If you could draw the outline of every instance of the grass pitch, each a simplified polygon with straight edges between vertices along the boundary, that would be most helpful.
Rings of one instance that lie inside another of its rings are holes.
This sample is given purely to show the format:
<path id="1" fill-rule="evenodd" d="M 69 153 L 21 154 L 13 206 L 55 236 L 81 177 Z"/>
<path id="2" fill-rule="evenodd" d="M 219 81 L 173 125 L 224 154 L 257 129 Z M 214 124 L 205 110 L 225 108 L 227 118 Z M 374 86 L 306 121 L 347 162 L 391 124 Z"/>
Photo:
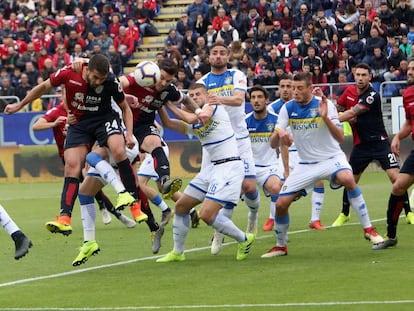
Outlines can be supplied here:
<path id="1" fill-rule="evenodd" d="M 414 225 L 407 225 L 401 216 L 398 232 L 399 243 L 396 248 L 382 251 L 371 251 L 369 242 L 364 240 L 362 230 L 353 212 L 350 225 L 319 232 L 307 229 L 311 211 L 309 197 L 300 200 L 292 205 L 288 257 L 261 259 L 260 255 L 275 245 L 274 233 L 259 231 L 257 239 L 247 260 L 236 262 L 236 243 L 227 237 L 221 253 L 212 257 L 208 245 L 213 230 L 202 222 L 197 229 L 190 229 L 186 245 L 186 262 L 163 264 L 155 263 L 156 259 L 172 249 L 172 225 L 168 224 L 159 255 L 152 255 L 149 231 L 145 223 L 138 225 L 133 229 L 127 229 L 113 217 L 111 225 L 103 225 L 98 211 L 97 218 L 97 240 L 102 251 L 80 267 L 72 267 L 71 263 L 78 253 L 83 238 L 78 203 L 75 207 L 73 217 L 73 234 L 68 237 L 52 234 L 43 225 L 58 213 L 61 187 L 60 183 L 1 185 L 1 202 L 20 227 L 32 240 L 34 245 L 27 256 L 18 261 L 13 260 L 14 244 L 4 231 L 0 233 L 0 310 L 211 310 L 412 310 L 414 306 L 412 289 L 414 270 L 413 259 L 413 239 Z M 391 185 L 383 172 L 363 174 L 360 184 L 369 209 L 371 219 L 380 233 L 385 233 L 385 214 Z M 340 212 L 342 191 L 328 190 L 325 182 L 326 194 L 321 218 L 324 225 L 329 226 Z M 241 202 L 234 213 L 234 222 L 245 230 L 247 219 L 247 208 Z M 269 215 L 268 199 L 262 197 L 260 216 L 260 227 Z M 161 214 L 154 206 L 153 211 L 158 220 Z M 115 199 L 114 192 L 107 188 L 107 193 Z"/>

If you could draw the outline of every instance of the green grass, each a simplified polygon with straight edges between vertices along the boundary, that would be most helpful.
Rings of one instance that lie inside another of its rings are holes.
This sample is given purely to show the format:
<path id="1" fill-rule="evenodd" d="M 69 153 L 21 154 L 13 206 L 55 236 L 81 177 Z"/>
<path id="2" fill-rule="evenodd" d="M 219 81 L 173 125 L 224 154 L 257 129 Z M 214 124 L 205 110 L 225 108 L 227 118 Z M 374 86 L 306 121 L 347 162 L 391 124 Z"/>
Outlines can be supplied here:
<path id="1" fill-rule="evenodd" d="M 260 232 L 248 259 L 240 263 L 235 260 L 236 244 L 228 238 L 224 247 L 218 256 L 210 256 L 208 242 L 212 234 L 212 229 L 203 223 L 196 229 L 190 230 L 186 245 L 186 262 L 163 264 L 155 263 L 156 256 L 151 253 L 150 237 L 146 224 L 141 224 L 133 229 L 127 229 L 113 217 L 111 225 L 103 225 L 98 211 L 97 218 L 97 238 L 102 253 L 93 257 L 85 264 L 75 268 L 70 265 L 83 241 L 78 203 L 75 208 L 73 219 L 74 232 L 71 236 L 53 235 L 44 229 L 44 224 L 58 213 L 61 184 L 38 183 L 1 185 L 1 203 L 22 229 L 32 240 L 34 245 L 27 256 L 18 261 L 13 260 L 14 244 L 4 231 L 0 233 L 0 310 L 9 310 L 15 308 L 22 310 L 165 310 L 169 309 L 262 310 L 412 310 L 414 303 L 412 295 L 412 278 L 414 274 L 412 238 L 414 227 L 405 223 L 405 218 L 401 217 L 398 231 L 399 243 L 397 248 L 383 251 L 372 251 L 368 242 L 363 239 L 362 229 L 357 222 L 356 215 L 352 213 L 352 224 L 319 232 L 307 230 L 311 211 L 309 197 L 300 200 L 292 205 L 288 257 L 261 259 L 261 255 L 275 244 L 273 233 Z M 391 187 L 384 173 L 368 173 L 361 179 L 361 187 L 368 205 L 371 218 L 380 232 L 385 233 L 385 212 Z M 326 225 L 330 225 L 340 211 L 342 191 L 327 190 L 321 220 Z M 242 229 L 246 227 L 247 209 L 241 202 L 234 213 L 234 220 Z M 169 224 L 165 234 L 160 254 L 164 254 L 172 249 L 172 228 Z M 260 226 L 269 214 L 268 200 L 263 197 L 260 214 Z M 153 207 L 154 212 L 159 219 L 161 213 Z M 114 192 L 108 188 L 107 193 L 114 197 Z"/>

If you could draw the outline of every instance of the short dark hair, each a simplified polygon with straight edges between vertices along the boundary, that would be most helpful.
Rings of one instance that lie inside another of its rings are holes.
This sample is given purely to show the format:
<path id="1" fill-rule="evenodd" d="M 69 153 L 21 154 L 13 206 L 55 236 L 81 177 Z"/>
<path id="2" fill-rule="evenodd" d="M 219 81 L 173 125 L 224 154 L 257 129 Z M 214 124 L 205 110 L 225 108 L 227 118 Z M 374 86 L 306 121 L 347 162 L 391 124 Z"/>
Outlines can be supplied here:
<path id="1" fill-rule="evenodd" d="M 291 74 L 285 73 L 284 73 L 279 77 L 279 81 L 282 80 L 291 80 L 293 79 Z"/>
<path id="2" fill-rule="evenodd" d="M 371 67 L 366 63 L 359 63 L 353 68 L 357 69 L 359 68 L 369 70 L 367 71 L 371 72 Z"/>
<path id="3" fill-rule="evenodd" d="M 192 83 L 188 88 L 188 90 L 192 90 L 200 88 L 203 88 L 206 92 L 207 90 L 207 89 L 205 85 L 201 83 Z"/>
<path id="4" fill-rule="evenodd" d="M 109 73 L 110 63 L 108 58 L 103 54 L 94 54 L 90 59 L 88 65 L 89 70 L 91 71 L 96 70 L 100 73 L 104 75 L 106 75 Z"/>
<path id="5" fill-rule="evenodd" d="M 307 86 L 310 86 L 311 84 L 311 73 L 309 72 L 298 72 L 300 73 L 296 73 L 293 78 L 293 81 L 305 81 Z"/>
<path id="6" fill-rule="evenodd" d="M 164 70 L 166 72 L 171 75 L 176 75 L 178 71 L 178 67 L 176 63 L 173 61 L 169 59 L 164 59 L 160 61 L 158 65 L 160 69 L 160 70 Z"/>
<path id="7" fill-rule="evenodd" d="M 255 85 L 248 90 L 250 97 L 252 93 L 252 92 L 257 91 L 261 91 L 267 100 L 269 98 L 269 94 L 267 90 L 261 85 L 257 85 L 259 84 Z"/>

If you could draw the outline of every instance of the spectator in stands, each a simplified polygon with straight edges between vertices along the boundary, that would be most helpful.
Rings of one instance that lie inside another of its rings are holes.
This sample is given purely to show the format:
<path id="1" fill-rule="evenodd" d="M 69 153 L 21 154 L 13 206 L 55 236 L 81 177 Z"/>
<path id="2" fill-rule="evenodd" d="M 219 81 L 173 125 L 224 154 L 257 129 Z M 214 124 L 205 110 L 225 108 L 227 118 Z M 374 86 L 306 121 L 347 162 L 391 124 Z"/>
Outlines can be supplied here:
<path id="1" fill-rule="evenodd" d="M 254 63 L 252 61 L 250 57 L 247 53 L 244 53 L 239 64 L 239 69 L 244 73 L 247 75 L 247 73 L 248 69 L 252 69 L 254 67 Z"/>
<path id="2" fill-rule="evenodd" d="M 379 16 L 375 16 L 371 24 L 371 29 L 373 28 L 377 30 L 380 36 L 381 36 L 385 41 L 388 35 L 388 29 L 387 25 L 382 24 L 381 20 Z"/>
<path id="3" fill-rule="evenodd" d="M 186 70 L 183 68 L 179 68 L 177 74 L 177 82 L 181 82 L 183 87 L 183 89 L 188 89 L 190 85 L 193 82 L 187 77 Z"/>
<path id="4" fill-rule="evenodd" d="M 189 19 L 188 14 L 184 12 L 184 13 L 181 14 L 181 18 L 177 21 L 176 26 L 176 28 L 175 28 L 178 34 L 183 37 L 185 36 L 185 33 L 187 29 L 193 29 L 193 21 Z"/>
<path id="5" fill-rule="evenodd" d="M 169 45 L 174 48 L 178 50 L 179 46 L 181 45 L 182 37 L 180 37 L 175 29 L 171 29 L 170 28 L 169 33 L 165 41 L 167 47 Z"/>
<path id="6" fill-rule="evenodd" d="M 5 96 L 15 96 L 15 89 L 11 84 L 10 78 L 7 76 L 2 79 L 2 83 L 0 87 L 0 97 Z M 10 103 L 12 103 L 16 101 L 12 99 L 3 99 L 2 103 L 3 107 L 2 106 L 3 110 L 0 109 L 1 113 L 4 109 L 4 106 Z"/>
<path id="7" fill-rule="evenodd" d="M 356 7 L 353 3 L 348 3 L 346 6 L 344 11 L 340 10 L 338 10 L 335 12 L 338 22 L 336 26 L 337 30 L 341 37 L 344 37 L 350 34 L 350 32 L 354 30 L 356 25 L 359 21 L 359 12 Z"/>
<path id="8" fill-rule="evenodd" d="M 84 49 L 84 52 L 87 54 L 91 53 L 93 49 L 93 47 L 97 42 L 98 39 L 94 36 L 92 32 L 89 32 L 87 37 L 85 41 L 86 45 Z"/>
<path id="9" fill-rule="evenodd" d="M 236 29 L 231 26 L 229 21 L 223 21 L 223 25 L 221 30 L 218 32 L 217 36 L 216 41 L 220 41 L 223 42 L 228 46 L 231 42 L 235 41 L 240 40 L 239 34 L 237 29 Z"/>
<path id="10" fill-rule="evenodd" d="M 120 26 L 121 26 L 121 21 L 120 23 L 121 17 L 120 15 L 117 11 L 110 16 L 110 22 L 108 26 L 109 36 L 110 37 L 113 39 L 114 38 L 118 35 Z M 100 31 L 102 34 L 102 31 L 104 31 L 103 27 Z"/>
<path id="11" fill-rule="evenodd" d="M 406 0 L 399 0 L 398 6 L 393 13 L 393 18 L 398 20 L 400 24 L 401 22 L 402 27 L 408 29 L 410 25 L 413 25 L 414 17 L 410 7 L 407 3 Z"/>
<path id="12" fill-rule="evenodd" d="M 206 45 L 209 49 L 216 40 L 217 34 L 217 33 L 214 29 L 212 25 L 208 25 L 207 27 L 207 31 L 204 35 L 203 37 L 204 37 L 206 44 Z"/>
<path id="13" fill-rule="evenodd" d="M 134 48 L 135 48 L 140 45 L 141 45 L 141 38 L 139 29 L 137 25 L 135 24 L 133 19 L 131 18 L 129 18 L 127 22 L 127 29 L 126 27 L 127 33 L 128 35 L 133 38 L 134 42 Z M 107 50 L 108 49 L 105 49 L 105 54 Z M 104 53 L 104 48 L 103 51 Z"/>
<path id="14" fill-rule="evenodd" d="M 343 43 L 342 37 L 340 37 L 338 33 L 334 33 L 332 37 L 332 40 L 328 46 L 331 49 L 337 54 L 335 55 L 341 55 L 342 53 L 342 51 L 345 46 L 344 41 Z"/>
<path id="15" fill-rule="evenodd" d="M 119 54 L 116 50 L 114 45 L 113 44 L 108 47 L 107 57 L 108 56 L 113 72 L 116 76 L 123 74 L 122 60 Z"/>
<path id="16" fill-rule="evenodd" d="M 238 67 L 239 63 L 240 64 L 242 56 L 244 55 L 244 49 L 243 49 L 241 41 L 234 41 L 230 44 L 229 51 L 229 63 L 233 66 Z"/>
<path id="17" fill-rule="evenodd" d="M 280 21 L 276 20 L 273 23 L 273 27 L 272 31 L 268 35 L 270 43 L 275 46 L 277 46 L 282 42 L 283 36 L 285 33 L 286 32 L 282 29 Z"/>
<path id="18" fill-rule="evenodd" d="M 99 37 L 101 34 L 103 30 L 107 30 L 107 26 L 102 22 L 102 19 L 100 15 L 97 14 L 93 16 L 93 23 L 92 23 L 90 31 L 92 32 L 95 37 Z"/>
<path id="19" fill-rule="evenodd" d="M 371 24 L 371 23 L 367 18 L 365 14 L 366 13 L 361 13 L 359 17 L 359 21 L 356 26 L 356 30 L 358 34 L 358 39 L 365 43 L 367 38 L 370 36 Z"/>
<path id="20" fill-rule="evenodd" d="M 326 74 L 322 72 L 322 67 L 315 65 L 313 68 L 312 80 L 312 84 L 315 85 L 319 85 L 319 86 L 324 94 L 325 96 L 329 96 L 330 92 L 330 90 L 328 86 L 327 85 L 328 82 Z"/>
<path id="21" fill-rule="evenodd" d="M 194 0 L 194 2 L 188 6 L 187 13 L 190 19 L 194 20 L 192 21 L 196 20 L 197 14 L 199 13 L 203 15 L 204 19 L 207 19 L 208 21 L 209 15 L 209 7 L 207 3 L 202 0 Z"/>
<path id="22" fill-rule="evenodd" d="M 106 55 L 108 54 L 109 46 L 114 44 L 112 38 L 108 36 L 107 32 L 108 31 L 104 30 L 101 35 L 97 40 L 96 42 L 100 45 L 102 53 Z M 81 51 L 83 50 L 82 48 Z"/>
<path id="23" fill-rule="evenodd" d="M 31 38 L 24 24 L 20 24 L 19 27 L 19 29 L 16 35 L 18 39 L 19 37 L 21 41 L 22 40 L 27 43 L 31 42 Z M 0 27 L 1 29 L 1 25 Z"/>
<path id="24" fill-rule="evenodd" d="M 386 56 L 381 48 L 375 46 L 374 51 L 374 55 L 370 62 L 373 75 L 372 76 L 372 83 L 376 82 L 380 83 L 384 81 L 384 74 L 389 70 L 388 61 Z"/>
<path id="25" fill-rule="evenodd" d="M 348 52 L 347 49 L 343 49 L 342 52 L 342 54 L 339 60 L 339 68 L 343 68 L 341 66 L 341 59 L 344 63 L 344 68 L 345 68 L 350 72 L 351 72 L 353 67 L 357 64 L 353 58 Z"/>
<path id="26" fill-rule="evenodd" d="M 192 52 L 191 56 L 193 56 L 197 55 L 197 50 L 201 49 L 201 50 L 205 51 L 205 53 L 207 56 L 209 49 L 206 44 L 205 38 L 202 36 L 196 36 L 196 49 L 193 51 Z"/>
<path id="27" fill-rule="evenodd" d="M 294 23 L 295 23 L 291 10 L 289 6 L 284 6 L 281 17 L 277 19 L 280 21 L 282 29 L 287 33 L 291 33 L 294 27 Z"/>
<path id="28" fill-rule="evenodd" d="M 373 5 L 371 0 L 365 0 L 364 3 L 365 13 L 368 20 L 372 23 L 377 15 L 377 11 L 373 8 Z"/>
<path id="29" fill-rule="evenodd" d="M 337 79 L 335 83 L 339 83 L 340 84 L 333 87 L 333 92 L 334 96 L 333 99 L 336 99 L 340 97 L 347 87 L 346 83 L 348 82 L 347 79 L 347 74 L 348 74 L 346 70 L 339 70 L 337 75 Z"/>
<path id="30" fill-rule="evenodd" d="M 15 89 L 15 94 L 20 100 L 20 101 L 26 96 L 27 92 L 31 90 L 33 86 L 29 84 L 29 79 L 26 73 L 22 73 L 21 75 L 20 82 L 16 88 Z"/>
<path id="31" fill-rule="evenodd" d="M 393 19 L 391 25 L 388 30 L 388 35 L 389 37 L 393 37 L 399 42 L 397 43 L 401 42 L 403 36 L 405 36 L 409 33 L 408 32 L 407 28 L 403 27 L 401 27 L 401 23 L 397 19 Z"/>
<path id="32" fill-rule="evenodd" d="M 247 30 L 246 26 L 244 22 L 245 18 L 245 14 L 241 13 L 236 8 L 232 7 L 234 8 L 231 8 L 229 18 L 230 16 L 230 22 L 231 26 L 239 31 L 239 34 L 240 38 L 245 38 L 246 36 Z"/>
<path id="33" fill-rule="evenodd" d="M 25 69 L 25 65 L 27 62 L 31 62 L 38 66 L 38 60 L 40 56 L 40 54 L 35 51 L 34 43 L 29 43 L 27 46 L 27 51 L 20 56 L 16 63 L 16 67 L 17 65 L 22 71 Z M 42 47 L 43 49 L 46 47 Z"/>
<path id="34" fill-rule="evenodd" d="M 402 52 L 406 59 L 407 59 L 412 56 L 412 51 L 411 49 L 412 45 L 409 41 L 407 36 L 403 36 L 401 42 L 399 46 L 399 48 Z"/>
<path id="35" fill-rule="evenodd" d="M 289 33 L 284 33 L 282 37 L 282 42 L 280 42 L 277 46 L 277 48 L 281 57 L 285 60 L 291 56 L 291 52 L 292 48 L 296 47 L 296 45 L 294 41 L 292 39 Z"/>
<path id="36" fill-rule="evenodd" d="M 6 69 L 8 71 L 7 72 L 11 73 L 14 69 L 19 58 L 19 55 L 13 46 L 8 46 L 7 49 L 7 56 L 3 57 L 2 58 L 1 63 L 2 67 Z"/>
<path id="37" fill-rule="evenodd" d="M 44 62 L 48 59 L 50 59 L 52 62 L 52 56 L 49 54 L 48 53 L 46 48 L 44 47 L 42 47 L 40 51 L 39 56 L 37 60 L 37 67 L 40 73 L 45 67 Z M 46 80 L 45 78 L 44 80 Z"/>
<path id="38" fill-rule="evenodd" d="M 192 28 L 197 35 L 198 36 L 203 36 L 207 31 L 208 21 L 204 19 L 202 14 L 198 14 L 197 17 L 197 19 L 195 20 Z"/>
<path id="39" fill-rule="evenodd" d="M 377 13 L 377 14 L 380 18 L 383 24 L 384 23 L 386 25 L 391 25 L 392 20 L 393 12 L 388 6 L 386 1 L 382 1 L 384 2 L 381 2 L 379 10 Z"/>
<path id="40" fill-rule="evenodd" d="M 56 21 L 57 19 L 58 24 L 56 28 L 56 30 L 60 30 L 64 39 L 66 40 L 69 36 L 70 30 L 71 30 L 71 26 L 66 23 L 65 17 L 61 16 L 57 15 L 59 16 L 56 16 Z"/>
<path id="41" fill-rule="evenodd" d="M 8 20 L 4 20 L 3 22 L 3 26 L 4 27 L 0 28 L 0 38 L 3 38 L 11 36 L 9 35 L 13 36 L 13 31 L 10 27 L 10 21 Z"/>
<path id="42" fill-rule="evenodd" d="M 195 57 L 191 56 L 190 56 L 187 63 L 184 65 L 184 69 L 186 74 L 186 76 L 190 81 L 194 82 L 194 74 L 196 69 L 199 68 L 199 64 Z"/>
<path id="43" fill-rule="evenodd" d="M 316 34 L 316 39 L 318 43 L 319 43 L 322 38 L 325 38 L 329 45 L 332 41 L 333 35 L 338 33 L 334 27 L 327 24 L 326 18 L 324 18 L 324 17 L 319 20 L 320 26 L 320 27 Z"/>
<path id="44" fill-rule="evenodd" d="M 277 20 L 279 20 L 273 12 L 271 8 L 270 7 L 267 11 L 266 9 L 265 15 L 263 19 L 264 24 L 265 22 L 266 27 L 269 32 L 273 29 L 273 22 Z"/>
<path id="45" fill-rule="evenodd" d="M 85 19 L 83 13 L 79 13 L 78 15 L 77 13 L 77 20 L 74 25 L 74 28 L 79 35 L 85 40 L 90 29 L 91 25 L 89 20 Z M 82 0 L 84 1 L 86 0 Z"/>
<path id="46" fill-rule="evenodd" d="M 261 18 L 257 11 L 256 7 L 253 6 L 249 8 L 249 12 L 246 19 L 244 20 L 242 25 L 242 29 L 246 29 L 246 34 L 247 38 L 254 38 L 255 34 L 257 31 L 258 26 L 261 20 Z"/>
<path id="47" fill-rule="evenodd" d="M 230 17 L 226 15 L 224 8 L 219 8 L 217 12 L 217 16 L 214 17 L 212 21 L 212 25 L 215 31 L 216 30 L 218 33 L 222 28 L 223 24 L 224 23 L 222 22 L 226 20 L 230 22 Z"/>
<path id="48" fill-rule="evenodd" d="M 16 68 L 15 68 L 11 76 L 10 77 L 11 85 L 16 89 L 20 83 L 21 81 L 21 76 L 22 72 L 20 68 L 18 67 Z"/>
<path id="49" fill-rule="evenodd" d="M 333 83 L 337 82 L 337 77 L 335 73 L 335 72 L 338 67 L 338 59 L 337 55 L 333 50 L 329 49 L 328 50 L 322 59 L 323 64 L 322 71 L 322 72 L 326 74 L 327 82 L 329 83 Z"/>
<path id="50" fill-rule="evenodd" d="M 366 53 L 363 59 L 363 62 L 366 63 L 371 64 L 371 59 L 373 58 L 374 50 L 375 47 L 380 47 L 381 51 L 385 51 L 386 45 L 386 41 L 380 36 L 378 31 L 376 27 L 372 27 L 370 32 L 370 36 L 366 41 L 365 49 L 365 53 Z"/>
<path id="51" fill-rule="evenodd" d="M 70 64 L 70 55 L 71 54 L 67 53 L 66 48 L 64 44 L 59 44 L 57 47 L 56 52 L 53 56 L 53 65 L 56 69 L 60 69 L 64 67 L 65 66 Z"/>
<path id="52" fill-rule="evenodd" d="M 50 75 L 56 71 L 56 69 L 53 65 L 53 60 L 50 58 L 46 58 L 48 59 L 45 59 L 43 68 L 44 69 L 40 70 L 39 69 L 40 75 L 43 79 L 43 80 L 47 80 L 50 76 Z"/>
<path id="53" fill-rule="evenodd" d="M 299 53 L 302 57 L 306 57 L 308 52 L 308 48 L 310 47 L 314 47 L 315 50 L 317 50 L 317 45 L 311 39 L 311 35 L 309 32 L 305 31 L 303 34 L 303 37 L 301 41 L 299 42 L 298 47 Z"/>
<path id="54" fill-rule="evenodd" d="M 256 63 L 258 60 L 261 53 L 260 49 L 256 46 L 253 40 L 253 39 L 250 38 L 245 40 L 245 50 L 247 54 L 248 54 L 252 61 L 252 62 Z"/>
<path id="55" fill-rule="evenodd" d="M 32 41 L 34 46 L 34 50 L 37 52 L 39 52 L 41 47 L 44 47 L 49 48 L 50 46 L 53 42 L 51 39 L 47 39 L 46 40 L 44 31 L 42 28 L 38 28 L 36 31 L 36 35 L 33 39 Z"/>
<path id="56" fill-rule="evenodd" d="M 263 48 L 265 47 L 265 43 L 269 41 L 269 33 L 264 22 L 262 21 L 260 21 L 254 35 L 254 39 L 258 47 L 262 49 Z M 280 35 L 280 40 L 279 38 L 278 43 L 281 41 L 282 37 L 282 35 Z M 278 44 L 274 44 L 275 46 Z M 283 30 L 282 33 L 283 35 Z"/>
<path id="57" fill-rule="evenodd" d="M 269 51 L 268 55 L 264 55 L 266 61 L 268 65 L 267 66 L 271 72 L 276 72 L 276 69 L 281 67 L 283 68 L 285 67 L 285 63 L 283 58 L 278 55 L 278 51 L 276 47 L 274 47 Z"/>
<path id="58" fill-rule="evenodd" d="M 67 42 L 62 33 L 60 30 L 56 29 L 53 37 L 48 48 L 48 52 L 53 55 L 56 51 L 58 46 L 62 44 L 66 46 Z M 36 48 L 36 45 L 35 46 Z M 37 49 L 36 50 L 37 52 Z"/>
<path id="59" fill-rule="evenodd" d="M 292 32 L 292 35 L 293 39 L 298 39 L 302 37 L 302 33 L 305 29 L 308 22 L 312 20 L 312 15 L 308 12 L 308 8 L 306 4 L 302 3 L 300 6 L 300 10 L 299 14 L 295 15 L 294 16 L 294 24 Z"/>
<path id="60" fill-rule="evenodd" d="M 197 37 L 193 34 L 193 30 L 189 27 L 186 31 L 180 46 L 179 50 L 184 60 L 185 64 L 188 60 L 189 56 L 191 56 L 196 49 L 196 43 L 195 38 Z"/>
<path id="61" fill-rule="evenodd" d="M 389 70 L 385 73 L 384 74 L 384 79 L 385 81 L 389 81 L 394 80 L 399 72 L 401 61 L 406 60 L 406 58 L 402 52 L 399 48 L 399 44 L 398 43 L 394 43 L 393 45 L 391 54 L 388 57 L 388 66 Z"/>
<path id="62" fill-rule="evenodd" d="M 90 56 L 98 54 L 102 54 L 102 50 L 100 45 L 97 43 L 95 43 L 93 47 L 93 49 L 91 53 L 90 52 Z"/>
<path id="63" fill-rule="evenodd" d="M 209 24 L 212 24 L 214 17 L 216 17 L 218 14 L 218 10 L 221 8 L 223 8 L 223 6 L 220 2 L 219 0 L 212 0 L 210 5 L 209 6 L 208 20 L 207 20 Z"/>
<path id="64" fill-rule="evenodd" d="M 125 26 L 121 26 L 119 30 L 119 34 L 118 36 L 114 38 L 114 45 L 116 49 L 120 54 L 122 62 L 123 67 L 127 66 L 127 62 L 131 59 L 134 52 L 135 47 L 135 43 L 133 38 L 128 34 Z"/>
<path id="65" fill-rule="evenodd" d="M 304 57 L 302 67 L 302 69 L 304 65 L 308 65 L 310 69 L 310 72 L 314 73 L 314 68 L 317 67 L 321 69 L 323 67 L 323 63 L 321 58 L 320 57 L 316 55 L 316 51 L 315 47 L 311 46 L 308 47 L 307 56 Z"/>
<path id="66" fill-rule="evenodd" d="M 350 35 L 350 39 L 345 43 L 345 48 L 348 52 L 354 59 L 356 63 L 361 63 L 364 56 L 364 43 L 360 40 L 358 36 L 358 33 L 355 29 L 354 31 L 352 31 Z M 339 54 L 340 55 L 343 53 Z"/>
<path id="67" fill-rule="evenodd" d="M 406 84 L 407 77 L 408 65 L 408 61 L 406 60 L 402 60 L 399 68 L 395 78 L 393 79 L 396 81 L 404 81 L 404 83 L 399 84 L 395 85 L 397 91 L 393 93 L 393 96 L 402 96 L 404 91 L 407 87 L 407 82 Z"/>
<path id="68" fill-rule="evenodd" d="M 152 20 L 157 16 L 159 15 L 159 5 L 158 5 L 156 0 L 144 0 L 144 7 L 145 7 L 149 10 L 150 14 L 150 19 Z"/>
<path id="69" fill-rule="evenodd" d="M 70 32 L 68 40 L 66 42 L 67 53 L 71 54 L 74 52 L 74 48 L 76 44 L 79 44 L 82 48 L 82 49 L 86 46 L 85 42 L 80 35 L 80 34 L 77 33 L 75 29 L 71 29 Z"/>

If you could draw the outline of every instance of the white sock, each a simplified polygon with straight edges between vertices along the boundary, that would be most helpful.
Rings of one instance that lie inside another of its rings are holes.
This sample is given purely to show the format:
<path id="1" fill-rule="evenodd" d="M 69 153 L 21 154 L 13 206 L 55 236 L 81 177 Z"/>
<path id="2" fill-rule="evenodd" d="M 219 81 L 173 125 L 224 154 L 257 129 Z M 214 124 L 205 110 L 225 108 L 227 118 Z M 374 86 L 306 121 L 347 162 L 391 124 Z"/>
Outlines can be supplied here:
<path id="1" fill-rule="evenodd" d="M 188 214 L 182 214 L 176 213 L 174 214 L 173 223 L 173 230 L 174 250 L 175 252 L 181 254 L 184 252 L 185 241 L 190 227 L 190 215 Z"/>
<path id="2" fill-rule="evenodd" d="M 320 220 L 320 215 L 322 208 L 324 200 L 324 187 L 314 187 L 312 194 L 311 200 L 312 208 L 311 222 L 315 221 Z"/>
<path id="3" fill-rule="evenodd" d="M 276 203 L 278 196 L 279 195 L 273 195 L 271 196 L 270 205 L 270 211 L 269 218 L 274 219 L 275 217 Z"/>
<path id="4" fill-rule="evenodd" d="M 347 192 L 350 203 L 357 214 L 361 224 L 363 228 L 367 228 L 372 226 L 370 220 L 366 204 L 362 194 L 358 185 L 354 190 L 347 190 Z"/>
<path id="5" fill-rule="evenodd" d="M 20 230 L 16 223 L 14 222 L 1 204 L 0 205 L 0 223 L 1 225 L 10 236 L 15 232 Z"/>
<path id="6" fill-rule="evenodd" d="M 155 205 L 160 208 L 161 211 L 164 211 L 168 209 L 169 207 L 161 197 L 158 193 L 152 200 L 151 198 L 151 202 Z"/>
<path id="7" fill-rule="evenodd" d="M 230 219 L 232 219 L 233 214 L 234 212 L 234 208 L 221 208 L 219 212 L 221 214 L 226 217 Z"/>
<path id="8" fill-rule="evenodd" d="M 276 245 L 279 246 L 286 246 L 287 244 L 288 239 L 287 234 L 289 226 L 290 220 L 289 214 L 286 215 L 281 217 L 277 216 L 275 216 L 275 233 L 277 241 Z"/>
<path id="9" fill-rule="evenodd" d="M 101 176 L 108 184 L 112 186 L 117 193 L 125 192 L 126 190 L 118 175 L 115 171 L 114 168 L 106 161 L 104 160 L 99 162 L 95 165 L 95 169 L 98 171 Z"/>
<path id="10" fill-rule="evenodd" d="M 96 239 L 95 236 L 95 227 L 96 213 L 96 209 L 94 203 L 89 203 L 91 204 L 81 205 L 81 213 L 82 223 L 83 227 L 84 241 L 92 241 Z"/>
<path id="11" fill-rule="evenodd" d="M 217 213 L 216 217 L 210 225 L 214 228 L 219 232 L 233 238 L 234 239 L 239 242 L 243 242 L 246 240 L 246 236 L 244 232 L 239 229 L 232 221 L 232 220 L 219 213 Z"/>
<path id="12" fill-rule="evenodd" d="M 246 205 L 249 207 L 250 211 L 250 212 L 255 213 L 257 214 L 260 204 L 260 196 L 258 190 L 256 189 L 257 190 L 253 193 L 246 193 L 244 196 Z"/>

